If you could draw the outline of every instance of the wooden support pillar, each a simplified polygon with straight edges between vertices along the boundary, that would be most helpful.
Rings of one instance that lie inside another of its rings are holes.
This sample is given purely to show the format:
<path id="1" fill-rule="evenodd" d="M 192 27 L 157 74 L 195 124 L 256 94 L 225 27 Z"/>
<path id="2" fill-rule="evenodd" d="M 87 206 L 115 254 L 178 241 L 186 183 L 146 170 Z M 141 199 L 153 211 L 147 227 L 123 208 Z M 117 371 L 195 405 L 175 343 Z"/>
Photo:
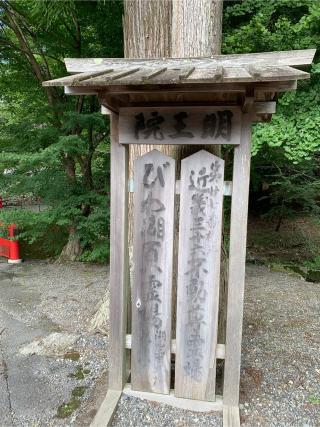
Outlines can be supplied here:
<path id="1" fill-rule="evenodd" d="M 127 317 L 128 264 L 128 193 L 127 189 L 128 177 L 128 148 L 119 144 L 119 132 L 118 125 L 119 119 L 116 114 L 111 114 L 111 209 L 110 232 L 110 323 L 112 326 L 110 329 L 110 343 L 111 347 L 109 377 L 109 389 L 122 391 L 127 379 L 126 376 L 126 348 L 125 344 Z"/>
<path id="2" fill-rule="evenodd" d="M 235 147 L 234 155 L 233 176 L 233 185 L 231 215 L 230 236 L 229 267 L 228 297 L 225 365 L 223 398 L 224 414 L 224 427 L 230 426 L 235 427 L 240 426 L 239 409 L 239 393 L 240 373 L 243 309 L 245 274 L 246 244 L 249 189 L 250 173 L 251 147 L 251 113 L 244 113 L 242 122 L 241 141 L 239 146 Z"/>

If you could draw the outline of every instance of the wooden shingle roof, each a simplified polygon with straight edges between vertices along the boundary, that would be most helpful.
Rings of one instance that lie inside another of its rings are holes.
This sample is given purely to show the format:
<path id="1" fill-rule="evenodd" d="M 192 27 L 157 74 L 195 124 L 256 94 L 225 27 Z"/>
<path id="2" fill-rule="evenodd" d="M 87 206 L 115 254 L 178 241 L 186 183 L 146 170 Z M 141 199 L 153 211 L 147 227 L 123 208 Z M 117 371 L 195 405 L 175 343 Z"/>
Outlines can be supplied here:
<path id="1" fill-rule="evenodd" d="M 234 55 L 220 55 L 209 58 L 155 59 L 105 59 L 101 58 L 85 59 L 65 59 L 68 72 L 77 74 L 45 82 L 43 86 L 94 87 L 100 88 L 113 86 L 168 85 L 234 83 L 275 82 L 292 81 L 309 78 L 309 73 L 296 68 L 311 64 L 315 51 L 314 49 Z"/>

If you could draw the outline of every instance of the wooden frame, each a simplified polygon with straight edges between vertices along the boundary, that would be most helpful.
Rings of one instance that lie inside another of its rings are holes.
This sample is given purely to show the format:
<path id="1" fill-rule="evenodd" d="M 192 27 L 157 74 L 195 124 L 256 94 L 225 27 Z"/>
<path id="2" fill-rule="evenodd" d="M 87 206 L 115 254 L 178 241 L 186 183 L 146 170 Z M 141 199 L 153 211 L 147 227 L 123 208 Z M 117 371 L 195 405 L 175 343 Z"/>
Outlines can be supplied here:
<path id="1" fill-rule="evenodd" d="M 118 401 L 122 393 L 195 411 L 223 410 L 224 427 L 236 427 L 240 425 L 239 410 L 239 387 L 241 352 L 241 343 L 245 263 L 246 229 L 250 166 L 250 144 L 251 125 L 256 109 L 253 102 L 247 106 L 248 113 L 242 113 L 240 136 L 240 144 L 235 147 L 233 181 L 224 183 L 224 196 L 232 196 L 230 243 L 229 284 L 226 345 L 217 343 L 215 358 L 220 359 L 225 359 L 225 376 L 223 397 L 217 397 L 215 402 L 196 401 L 177 397 L 172 394 L 166 395 L 132 390 L 130 384 L 126 384 L 128 374 L 126 370 L 126 351 L 132 348 L 132 336 L 126 333 L 126 293 L 128 285 L 127 274 L 128 269 L 127 248 L 127 201 L 128 193 L 134 191 L 134 182 L 128 179 L 128 147 L 119 143 L 118 134 L 119 119 L 116 114 L 111 113 L 111 162 L 118 167 L 111 167 L 112 188 L 111 193 L 111 244 L 112 245 L 110 266 L 111 270 L 110 280 L 111 302 L 110 306 L 111 336 L 111 364 L 108 393 L 91 426 L 97 427 L 109 425 Z M 176 353 L 176 340 L 171 340 L 171 354 Z M 180 181 L 176 181 L 175 193 L 180 194 Z M 271 107 L 268 111 L 274 110 L 274 103 Z M 265 107 L 257 110 L 265 112 Z M 123 257 L 118 256 L 122 253 Z"/>

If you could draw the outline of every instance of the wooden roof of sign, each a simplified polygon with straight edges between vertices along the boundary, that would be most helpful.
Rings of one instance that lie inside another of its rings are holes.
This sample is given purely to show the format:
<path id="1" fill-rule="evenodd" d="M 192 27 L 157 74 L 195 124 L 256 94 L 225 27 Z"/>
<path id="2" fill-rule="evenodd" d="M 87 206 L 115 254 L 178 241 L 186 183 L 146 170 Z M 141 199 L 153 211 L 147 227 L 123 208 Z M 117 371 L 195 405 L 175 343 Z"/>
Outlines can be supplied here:
<path id="1" fill-rule="evenodd" d="M 246 98 L 250 97 L 255 101 L 267 101 L 274 100 L 279 92 L 296 89 L 297 80 L 310 78 L 308 73 L 299 69 L 311 64 L 316 50 L 312 49 L 301 50 L 227 55 L 219 55 L 208 58 L 183 58 L 143 59 L 91 58 L 65 58 L 66 70 L 73 75 L 45 82 L 43 86 L 64 86 L 67 94 L 81 95 L 86 94 L 99 94 L 101 104 L 113 111 L 117 111 L 122 107 L 138 106 L 150 103 L 163 105 L 177 103 L 190 105 L 212 103 L 242 104 Z"/>
<path id="2" fill-rule="evenodd" d="M 44 86 L 99 87 L 118 85 L 147 85 L 154 84 L 159 85 L 213 83 L 263 82 L 296 80 L 309 78 L 309 74 L 296 68 L 311 64 L 315 52 L 314 48 L 305 50 L 229 55 L 220 55 L 209 58 L 155 59 L 106 59 L 100 58 L 86 59 L 65 59 L 67 70 L 74 75 L 45 82 Z"/>

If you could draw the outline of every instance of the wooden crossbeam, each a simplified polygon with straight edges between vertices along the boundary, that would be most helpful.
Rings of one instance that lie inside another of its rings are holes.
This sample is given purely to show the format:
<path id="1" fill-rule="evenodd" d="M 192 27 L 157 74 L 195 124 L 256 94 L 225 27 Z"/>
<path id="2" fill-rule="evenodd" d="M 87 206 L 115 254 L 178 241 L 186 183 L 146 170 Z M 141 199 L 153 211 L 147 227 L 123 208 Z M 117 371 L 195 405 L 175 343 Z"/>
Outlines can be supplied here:
<path id="1" fill-rule="evenodd" d="M 222 361 L 225 357 L 225 345 L 223 344 L 217 344 L 216 353 L 216 359 L 221 359 Z M 132 347 L 132 336 L 131 334 L 127 334 L 126 337 L 126 347 L 127 349 L 131 349 Z M 177 340 L 173 339 L 171 341 L 171 354 L 175 354 L 176 352 L 176 341 Z"/>
<path id="2" fill-rule="evenodd" d="M 224 181 L 224 196 L 231 196 L 232 194 L 232 181 Z M 133 193 L 134 193 L 134 179 L 132 178 L 131 177 L 128 181 L 128 192 Z M 175 190 L 175 194 L 180 194 L 180 180 L 178 180 L 176 181 Z"/>
<path id="3" fill-rule="evenodd" d="M 223 407 L 223 401 L 221 396 L 216 396 L 215 402 L 212 402 L 179 398 L 174 395 L 174 390 L 170 390 L 170 394 L 166 395 L 162 394 L 139 391 L 132 390 L 131 385 L 127 384 L 122 392 L 126 395 L 150 401 L 168 405 L 173 407 L 191 411 L 202 412 L 222 411 Z"/>

